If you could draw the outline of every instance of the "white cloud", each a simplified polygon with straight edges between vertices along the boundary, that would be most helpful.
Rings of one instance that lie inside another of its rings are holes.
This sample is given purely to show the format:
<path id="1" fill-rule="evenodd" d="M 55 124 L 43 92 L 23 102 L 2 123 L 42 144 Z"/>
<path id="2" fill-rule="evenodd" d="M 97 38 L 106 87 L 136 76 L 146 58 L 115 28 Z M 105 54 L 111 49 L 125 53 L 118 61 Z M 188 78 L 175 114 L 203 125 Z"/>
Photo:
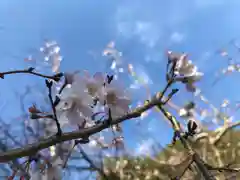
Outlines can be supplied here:
<path id="1" fill-rule="evenodd" d="M 139 9 L 135 7 L 128 4 L 128 6 L 123 6 L 119 7 L 115 15 L 115 24 L 117 35 L 121 37 L 122 38 L 130 38 L 134 37 L 134 36 L 138 38 L 140 42 L 151 48 L 154 47 L 159 40 L 161 35 L 161 28 L 157 25 L 160 23 L 157 23 L 153 20 L 146 20 L 142 14 L 143 13 L 139 14 L 142 8 Z"/>
<path id="2" fill-rule="evenodd" d="M 175 33 L 172 33 L 170 37 L 170 41 L 173 43 L 181 43 L 185 38 L 185 37 L 182 33 L 178 32 L 173 32 Z"/>
<path id="3" fill-rule="evenodd" d="M 165 33 L 166 35 L 170 29 L 171 31 L 179 26 L 183 23 L 187 21 L 191 16 L 189 16 L 193 11 L 190 5 L 183 6 L 183 8 L 179 8 L 179 5 L 183 5 L 178 2 L 173 3 L 167 2 L 161 8 L 156 8 L 148 3 L 144 3 L 140 4 L 134 1 L 135 2 L 130 1 L 132 2 L 125 3 L 121 6 L 119 6 L 114 17 L 115 25 L 117 35 L 121 38 L 129 38 L 138 37 L 141 42 L 151 49 L 155 49 L 156 45 L 162 43 L 163 38 Z M 184 40 L 185 36 L 178 32 L 173 33 L 171 38 L 174 43 L 178 43 L 183 40 Z M 169 11 L 165 9 L 172 9 Z M 157 0 L 156 3 L 160 3 Z M 141 13 L 144 11 L 146 13 Z"/>
<path id="4" fill-rule="evenodd" d="M 138 36 L 140 41 L 144 44 L 151 48 L 155 46 L 159 39 L 161 34 L 157 27 L 153 23 L 144 21 L 139 21 L 131 22 L 125 21 L 121 21 L 117 23 L 117 30 L 118 34 L 126 38 L 130 38 L 133 36 Z"/>
<path id="5" fill-rule="evenodd" d="M 154 47 L 158 41 L 160 37 L 160 32 L 156 26 L 152 23 L 151 22 L 137 21 L 135 24 L 135 28 L 134 30 L 135 34 L 139 36 L 141 42 L 145 43 L 148 47 Z"/>

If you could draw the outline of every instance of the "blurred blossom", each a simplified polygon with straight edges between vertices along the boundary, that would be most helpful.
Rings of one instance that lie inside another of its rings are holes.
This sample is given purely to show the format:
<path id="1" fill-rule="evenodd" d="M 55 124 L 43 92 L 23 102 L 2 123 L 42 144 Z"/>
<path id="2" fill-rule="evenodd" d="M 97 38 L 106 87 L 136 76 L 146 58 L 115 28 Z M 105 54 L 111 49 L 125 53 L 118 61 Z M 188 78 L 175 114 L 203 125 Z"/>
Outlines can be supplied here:
<path id="1" fill-rule="evenodd" d="M 221 51 L 220 49 L 220 55 L 224 57 L 227 56 L 228 56 L 228 54 L 226 50 L 222 49 Z"/>
<path id="2" fill-rule="evenodd" d="M 229 100 L 225 99 L 224 98 L 222 105 L 221 103 L 221 107 L 227 107 L 229 104 L 230 103 Z"/>
<path id="3" fill-rule="evenodd" d="M 96 147 L 97 145 L 97 144 L 96 140 L 90 140 L 89 145 L 91 147 Z"/>
<path id="4" fill-rule="evenodd" d="M 54 162 L 49 162 L 52 164 L 47 165 L 47 168 L 42 172 L 41 173 L 39 169 L 37 169 L 34 171 L 30 171 L 31 179 L 34 180 L 61 180 L 62 178 L 62 169 L 60 165 L 62 164 L 57 164 L 55 160 Z"/>
<path id="5" fill-rule="evenodd" d="M 62 60 L 62 56 L 60 54 L 60 48 L 56 41 L 48 41 L 46 42 L 45 42 L 44 46 L 40 48 L 40 50 L 44 55 L 44 61 L 48 64 L 50 64 L 52 68 L 52 72 L 56 73 L 59 72 L 60 64 Z"/>
<path id="6" fill-rule="evenodd" d="M 182 117 L 186 116 L 187 114 L 187 113 L 186 109 L 182 108 L 179 110 L 179 116 Z"/>
<path id="7" fill-rule="evenodd" d="M 112 40 L 107 46 L 103 52 L 102 55 L 105 56 L 109 57 L 110 62 L 111 60 L 111 65 L 110 69 L 115 73 L 114 78 L 117 79 L 118 79 L 119 73 L 123 73 L 124 71 L 123 67 L 121 66 L 123 65 L 122 60 L 122 52 L 120 52 L 115 48 L 115 44 Z"/>
<path id="8" fill-rule="evenodd" d="M 178 77 L 175 78 L 176 81 L 184 82 L 182 83 L 186 84 L 186 89 L 191 92 L 195 92 L 196 90 L 194 83 L 202 79 L 203 73 L 198 71 L 198 70 L 197 66 L 193 65 L 191 60 L 189 60 L 187 54 L 177 54 L 171 51 L 168 51 L 168 59 L 170 63 L 172 63 L 176 62 L 176 66 L 174 70 L 174 74 Z"/>
<path id="9" fill-rule="evenodd" d="M 226 68 L 222 69 L 222 73 L 224 74 L 228 74 L 234 72 L 235 70 L 235 69 L 234 65 L 230 65 Z"/>
<path id="10" fill-rule="evenodd" d="M 83 124 L 92 114 L 92 110 L 90 106 L 92 103 L 92 98 L 88 93 L 86 89 L 86 87 L 81 79 L 76 79 L 73 83 L 71 87 L 67 88 L 64 89 L 63 92 L 60 97 L 61 101 L 60 102 L 56 107 L 56 109 L 59 115 L 59 118 L 60 122 L 66 122 L 66 118 L 70 124 L 75 125 L 83 125 Z"/>
<path id="11" fill-rule="evenodd" d="M 85 72 L 85 77 L 84 75 L 83 80 L 86 85 L 87 90 L 90 96 L 94 97 L 98 97 L 103 95 L 100 93 L 102 93 L 101 89 L 102 89 L 105 82 L 105 78 L 103 74 L 99 72 L 95 73 L 92 77 L 88 72 Z"/>
<path id="12" fill-rule="evenodd" d="M 115 138 L 114 138 L 112 142 L 112 143 L 116 148 L 120 149 L 124 149 L 124 137 L 120 136 Z"/>
<path id="13" fill-rule="evenodd" d="M 195 104 L 192 102 L 190 102 L 186 104 L 183 108 L 179 109 L 179 116 L 185 118 L 190 118 L 194 116 L 194 114 Z"/>
<path id="14" fill-rule="evenodd" d="M 119 83 L 115 80 L 109 84 L 107 84 L 103 87 L 102 92 L 103 96 L 99 97 L 99 100 L 102 105 L 104 105 L 108 106 L 106 107 L 111 109 L 112 116 L 115 117 L 122 115 L 128 112 L 129 110 L 129 105 L 131 104 L 130 95 L 124 88 L 119 85 Z"/>
<path id="15" fill-rule="evenodd" d="M 140 118 L 143 119 L 147 117 L 149 113 L 150 112 L 145 112 L 141 114 Z"/>
<path id="16" fill-rule="evenodd" d="M 205 119 L 208 115 L 209 117 L 209 113 L 208 110 L 204 109 L 200 111 L 200 114 L 201 120 Z"/>
<path id="17" fill-rule="evenodd" d="M 113 80 L 109 83 L 106 76 L 99 72 L 95 73 L 92 77 L 87 71 L 80 75 L 67 73 L 65 75 L 67 82 L 71 84 L 63 90 L 61 95 L 59 95 L 61 100 L 56 108 L 58 112 L 59 116 L 61 122 L 66 124 L 68 122 L 73 125 L 80 125 L 80 126 L 84 123 L 85 125 L 90 127 L 95 124 L 91 120 L 93 113 L 98 113 L 97 110 L 103 110 L 107 112 L 110 107 L 113 118 L 114 117 L 121 115 L 129 111 L 129 106 L 131 102 L 130 97 L 126 90 L 121 86 L 117 80 Z"/>
<path id="18" fill-rule="evenodd" d="M 50 146 L 49 150 L 50 148 L 50 154 L 51 156 L 55 156 L 56 155 L 55 150 L 56 150 L 55 146 Z"/>

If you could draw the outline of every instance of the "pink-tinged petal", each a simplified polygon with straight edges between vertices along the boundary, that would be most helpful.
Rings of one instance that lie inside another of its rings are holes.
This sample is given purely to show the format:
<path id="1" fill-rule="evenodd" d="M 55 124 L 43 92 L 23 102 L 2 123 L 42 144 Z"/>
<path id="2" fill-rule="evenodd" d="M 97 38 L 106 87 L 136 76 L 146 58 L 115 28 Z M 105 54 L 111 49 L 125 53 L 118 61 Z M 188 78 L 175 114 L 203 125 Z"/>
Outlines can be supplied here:
<path id="1" fill-rule="evenodd" d="M 85 117 L 79 112 L 78 111 L 75 111 L 71 112 L 70 114 L 70 111 L 67 115 L 68 120 L 70 124 L 70 125 L 74 126 L 79 125 L 81 126 L 85 121 Z"/>
<path id="2" fill-rule="evenodd" d="M 99 83 L 103 84 L 104 80 L 104 76 L 103 73 L 99 72 L 98 72 L 94 74 L 93 78 Z"/>
<path id="3" fill-rule="evenodd" d="M 83 108 L 82 106 L 80 110 L 83 115 L 87 117 L 91 117 L 93 113 L 92 109 L 88 106 L 83 106 Z"/>
<path id="4" fill-rule="evenodd" d="M 131 103 L 130 99 L 126 99 L 122 98 L 124 99 L 118 99 L 117 102 L 117 106 L 118 106 L 124 110 L 126 112 L 129 110 L 129 106 Z"/>
<path id="5" fill-rule="evenodd" d="M 68 112 L 66 115 L 67 118 L 70 124 L 73 125 L 81 124 L 82 122 L 81 123 L 82 120 L 78 117 L 80 117 L 79 113 L 76 111 L 70 111 L 72 112 Z"/>
<path id="6" fill-rule="evenodd" d="M 65 73 L 64 72 L 64 76 L 68 84 L 73 84 L 74 81 L 78 79 L 77 76 L 78 78 L 78 73 L 81 71 L 75 71 L 72 73 L 67 73 L 69 72 Z"/>
<path id="7" fill-rule="evenodd" d="M 57 54 L 53 56 L 52 67 L 52 72 L 56 73 L 59 72 L 60 65 L 61 61 L 61 56 Z"/>
<path id="8" fill-rule="evenodd" d="M 86 78 L 91 78 L 91 76 L 89 72 L 90 71 L 84 70 L 83 71 L 83 77 Z"/>
<path id="9" fill-rule="evenodd" d="M 112 116 L 113 118 L 121 116 L 125 114 L 126 112 L 121 108 L 117 106 L 109 106 L 109 107 L 111 111 Z"/>
<path id="10" fill-rule="evenodd" d="M 123 86 L 122 86 L 114 80 L 111 82 L 111 83 L 106 85 L 105 90 L 106 93 L 110 93 L 114 92 L 117 96 L 123 96 L 124 92 L 124 90 Z"/>
<path id="11" fill-rule="evenodd" d="M 62 178 L 61 173 L 62 175 L 62 172 L 59 166 L 51 166 L 53 167 L 48 167 L 47 172 L 47 179 L 50 180 L 61 180 Z"/>

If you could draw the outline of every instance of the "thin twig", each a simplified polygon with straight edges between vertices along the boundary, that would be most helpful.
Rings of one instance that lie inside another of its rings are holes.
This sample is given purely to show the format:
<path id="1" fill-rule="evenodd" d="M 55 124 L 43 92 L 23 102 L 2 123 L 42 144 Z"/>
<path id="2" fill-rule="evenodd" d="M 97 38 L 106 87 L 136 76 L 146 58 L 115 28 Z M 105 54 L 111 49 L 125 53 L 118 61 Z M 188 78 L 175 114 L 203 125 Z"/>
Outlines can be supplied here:
<path id="1" fill-rule="evenodd" d="M 57 134 L 59 137 L 62 133 L 61 127 L 59 122 L 57 118 L 56 112 L 56 108 L 55 108 L 52 96 L 51 88 L 52 86 L 52 82 L 49 82 L 47 79 L 46 82 L 48 89 L 49 93 L 48 95 L 51 105 L 53 112 L 53 116 L 54 116 L 53 118 L 56 124 L 57 128 Z"/>
<path id="2" fill-rule="evenodd" d="M 215 145 L 219 144 L 217 143 L 220 142 L 221 139 L 227 132 L 240 125 L 240 121 L 239 121 L 232 123 L 228 125 L 226 125 L 222 127 L 218 128 L 220 129 L 216 131 L 219 131 L 215 138 L 211 139 L 211 144 Z"/>
<path id="3" fill-rule="evenodd" d="M 205 164 L 205 166 L 210 170 L 214 170 L 218 171 L 222 172 L 220 171 L 234 172 L 239 172 L 240 170 L 239 168 L 230 168 L 227 166 L 218 167 L 214 167 L 208 164 Z"/>
<path id="4" fill-rule="evenodd" d="M 51 76 L 42 74 L 41 73 L 33 72 L 34 68 L 28 68 L 30 69 L 22 70 L 17 70 L 2 72 L 0 72 L 0 78 L 4 79 L 5 74 L 6 75 L 15 74 L 20 74 L 18 73 L 25 74 L 30 74 L 44 78 L 50 79 L 55 81 L 59 81 L 62 75 L 59 74 Z"/>
<path id="5" fill-rule="evenodd" d="M 0 153 L 0 163 L 9 161 L 22 157 L 33 155 L 40 150 L 44 149 L 57 144 L 63 142 L 71 140 L 83 138 L 87 136 L 90 136 L 105 129 L 110 127 L 109 120 L 108 118 L 92 127 L 86 128 L 79 130 L 71 132 L 64 133 L 60 136 L 56 136 L 56 135 L 45 138 L 42 140 L 36 143 L 26 145 L 24 148 L 18 148 L 10 150 L 7 152 Z M 151 100 L 144 105 L 135 109 L 132 111 L 120 117 L 114 118 L 112 118 L 111 125 L 114 125 L 122 122 L 129 119 L 140 117 L 143 112 L 152 108 L 158 104 L 160 103 L 161 99 L 159 99 L 159 98 L 162 93 L 157 93 L 156 95 L 152 97 L 152 100 Z"/>
<path id="6" fill-rule="evenodd" d="M 206 180 L 213 180 L 215 179 L 208 170 L 203 161 L 199 156 L 192 148 L 188 141 L 184 138 L 182 137 L 181 132 L 182 134 L 181 129 L 179 125 L 179 123 L 174 116 L 173 116 L 168 112 L 160 105 L 158 105 L 158 107 L 166 118 L 171 122 L 173 129 L 174 130 L 176 135 L 180 140 L 183 145 L 188 151 L 192 156 L 193 158 L 193 160 L 196 164 L 198 168 L 201 172 Z"/>

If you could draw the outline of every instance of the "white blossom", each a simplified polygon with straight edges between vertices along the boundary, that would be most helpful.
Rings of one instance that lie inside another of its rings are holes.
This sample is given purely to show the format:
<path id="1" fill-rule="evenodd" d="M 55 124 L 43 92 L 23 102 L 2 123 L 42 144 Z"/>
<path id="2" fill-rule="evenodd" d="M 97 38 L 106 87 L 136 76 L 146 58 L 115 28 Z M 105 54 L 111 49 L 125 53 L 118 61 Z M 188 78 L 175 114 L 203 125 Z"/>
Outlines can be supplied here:
<path id="1" fill-rule="evenodd" d="M 44 45 L 44 46 L 40 48 L 40 51 L 43 52 L 44 56 L 44 58 L 45 62 L 50 63 L 52 67 L 52 72 L 57 73 L 59 71 L 60 65 L 61 62 L 63 58 L 62 57 L 60 54 L 60 48 L 56 41 L 47 41 Z"/>
<path id="2" fill-rule="evenodd" d="M 83 76 L 83 80 L 86 85 L 87 90 L 90 96 L 91 95 L 93 97 L 98 97 L 102 95 L 101 92 L 102 92 L 101 89 L 102 88 L 104 83 L 105 83 L 105 79 L 103 74 L 99 72 L 96 73 L 92 76 L 88 75 L 90 74 L 86 72 L 84 78 Z"/>
<path id="3" fill-rule="evenodd" d="M 106 107 L 111 109 L 111 113 L 112 117 L 115 117 L 120 116 L 129 111 L 129 106 L 131 102 L 129 95 L 125 90 L 116 83 L 116 81 L 113 81 L 102 88 L 102 92 L 103 96 L 99 97 L 100 103 L 103 105 L 107 104 L 106 105 Z"/>
<path id="4" fill-rule="evenodd" d="M 187 112 L 185 108 L 181 108 L 179 111 L 179 116 L 181 117 L 185 117 L 187 114 Z"/>
<path id="5" fill-rule="evenodd" d="M 230 102 L 229 101 L 228 99 L 224 99 L 221 105 L 222 108 L 224 108 L 228 106 Z"/>
<path id="6" fill-rule="evenodd" d="M 96 110 L 100 110 L 102 105 L 103 111 L 108 112 L 108 108 L 110 108 L 113 117 L 119 116 L 129 111 L 130 99 L 125 89 L 121 87 L 116 80 L 109 82 L 108 83 L 103 74 L 99 72 L 95 73 L 92 77 L 86 70 L 83 75 L 79 75 L 75 74 L 65 73 L 65 77 L 70 86 L 65 88 L 60 96 L 61 101 L 56 108 L 58 112 L 60 119 L 60 123 L 66 123 L 68 122 L 73 125 L 80 125 L 88 119 L 88 125 L 92 127 L 91 117 Z M 94 100 L 98 100 L 99 104 L 95 104 L 96 108 L 90 106 L 94 104 Z"/>
<path id="7" fill-rule="evenodd" d="M 62 170 L 61 165 L 62 167 L 63 162 L 59 157 L 55 156 L 56 157 L 51 157 L 48 161 L 48 163 L 45 168 L 42 167 L 46 165 L 43 165 L 43 164 L 39 162 L 31 166 L 31 168 L 29 172 L 30 176 L 31 176 L 31 180 L 61 180 L 62 178 Z M 43 171 L 40 170 L 43 168 Z"/>
<path id="8" fill-rule="evenodd" d="M 60 97 L 61 101 L 60 102 L 56 108 L 58 116 L 59 114 L 60 123 L 63 122 L 63 123 L 67 121 L 72 125 L 79 125 L 81 126 L 85 121 L 87 119 L 92 116 L 92 110 L 90 106 L 92 103 L 92 97 L 89 95 L 85 86 L 82 82 L 77 79 L 76 79 L 69 88 L 65 88 L 62 93 Z"/>
<path id="9" fill-rule="evenodd" d="M 198 70 L 197 66 L 194 65 L 190 59 L 189 61 L 187 54 L 182 54 L 180 55 L 172 53 L 174 52 L 169 51 L 168 54 L 170 61 L 174 61 L 176 62 L 176 66 L 174 70 L 174 74 L 177 76 L 175 80 L 178 81 L 184 82 L 186 85 L 186 89 L 191 92 L 195 92 L 196 90 L 196 86 L 195 88 L 194 83 L 202 79 L 203 73 L 198 71 Z"/>

